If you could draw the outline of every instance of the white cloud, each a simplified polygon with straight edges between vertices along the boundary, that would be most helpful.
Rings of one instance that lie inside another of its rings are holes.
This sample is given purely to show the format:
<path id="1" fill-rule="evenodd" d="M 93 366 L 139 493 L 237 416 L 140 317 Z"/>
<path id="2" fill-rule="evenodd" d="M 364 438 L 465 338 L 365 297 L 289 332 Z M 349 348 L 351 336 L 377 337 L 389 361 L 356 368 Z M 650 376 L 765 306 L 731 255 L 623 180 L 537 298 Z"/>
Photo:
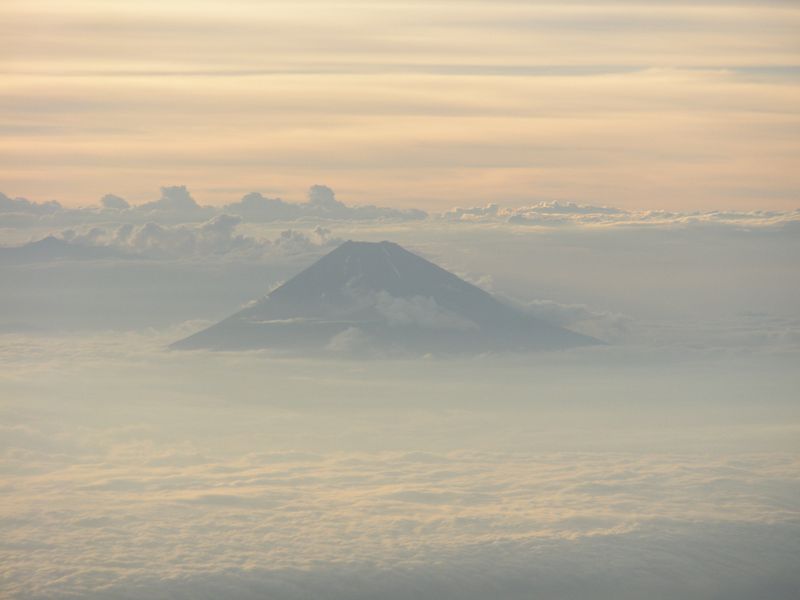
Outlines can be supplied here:
<path id="1" fill-rule="evenodd" d="M 0 395 L 5 398 L 0 436 L 0 492 L 5 498 L 0 568 L 4 595 L 11 597 L 269 597 L 277 600 L 307 598 L 406 598 L 410 591 L 423 598 L 529 598 L 532 591 L 548 598 L 656 598 L 660 600 L 764 597 L 789 598 L 799 583 L 794 563 L 800 544 L 797 525 L 800 464 L 795 449 L 798 426 L 792 418 L 796 355 L 787 358 L 781 372 L 772 357 L 749 356 L 739 362 L 697 361 L 703 354 L 692 350 L 666 361 L 663 354 L 644 361 L 636 349 L 613 355 L 613 348 L 580 353 L 486 360 L 400 362 L 391 364 L 288 360 L 257 354 L 168 353 L 161 350 L 178 332 L 155 335 L 3 336 L 0 345 Z"/>
<path id="2" fill-rule="evenodd" d="M 135 207 L 139 210 L 148 211 L 161 211 L 171 213 L 181 213 L 186 212 L 193 213 L 200 210 L 200 207 L 191 195 L 185 186 L 169 186 L 161 188 L 161 199 Z"/>
<path id="3" fill-rule="evenodd" d="M 300 205 L 289 203 L 277 198 L 268 198 L 257 192 L 253 192 L 243 196 L 239 202 L 226 205 L 223 209 L 227 212 L 240 215 L 245 219 L 256 222 L 263 221 L 285 221 L 294 220 L 301 216 L 302 212 Z"/>
<path id="4" fill-rule="evenodd" d="M 0 192 L 0 213 L 22 214 L 41 215 L 49 215 L 63 210 L 61 204 L 56 201 L 50 201 L 38 203 L 30 201 L 24 198 L 11 198 Z"/>
<path id="5" fill-rule="evenodd" d="M 369 351 L 372 345 L 372 340 L 363 330 L 357 327 L 350 327 L 333 336 L 328 343 L 326 349 L 332 352 L 350 355 L 360 355 Z"/>
<path id="6" fill-rule="evenodd" d="M 221 207 L 201 206 L 196 202 L 186 186 L 162 186 L 160 199 L 133 206 L 125 199 L 113 194 L 107 194 L 101 198 L 99 206 L 89 206 L 81 208 L 65 208 L 55 201 L 39 203 L 20 198 L 12 199 L 0 193 L 0 226 L 28 228 L 40 225 L 66 225 L 76 226 L 113 221 L 136 224 L 152 221 L 161 224 L 196 223 L 220 214 L 234 214 L 249 222 L 338 221 L 369 222 L 399 222 L 424 219 L 428 217 L 424 211 L 413 209 L 399 209 L 369 205 L 347 205 L 337 200 L 333 191 L 327 186 L 315 185 L 310 188 L 307 203 L 286 202 L 278 198 L 268 198 L 257 192 L 248 193 L 238 202 L 230 203 Z"/>
<path id="7" fill-rule="evenodd" d="M 106 209 L 117 210 L 125 210 L 130 208 L 130 204 L 123 198 L 119 196 L 112 194 L 107 194 L 101 198 L 101 206 Z"/>
<path id="8" fill-rule="evenodd" d="M 275 251 L 285 255 L 298 254 L 318 250 L 321 248 L 332 248 L 341 243 L 341 239 L 334 237 L 329 229 L 317 225 L 312 231 L 310 235 L 296 230 L 291 229 L 282 231 L 278 237 L 273 240 L 272 244 Z"/>
<path id="9" fill-rule="evenodd" d="M 624 340 L 630 333 L 635 324 L 632 318 L 623 314 L 593 311 L 584 305 L 576 304 L 563 304 L 546 300 L 537 300 L 523 304 L 514 301 L 515 305 L 522 308 L 531 315 L 555 325 L 564 327 L 609 342 L 616 342 Z"/>
<path id="10" fill-rule="evenodd" d="M 444 221 L 482 223 L 504 223 L 544 227 L 576 226 L 665 227 L 688 227 L 713 226 L 737 228 L 782 228 L 797 227 L 800 222 L 800 210 L 790 211 L 730 211 L 674 212 L 654 210 L 644 211 L 625 210 L 606 206 L 597 206 L 554 201 L 513 208 L 491 204 L 482 207 L 454 208 L 437 216 Z"/>
<path id="11" fill-rule="evenodd" d="M 340 221 L 400 221 L 425 219 L 428 215 L 423 211 L 412 209 L 398 209 L 369 205 L 349 206 L 336 199 L 334 191 L 329 187 L 322 185 L 314 185 L 309 190 L 307 203 L 290 203 L 279 199 L 267 198 L 258 193 L 251 193 L 244 196 L 240 202 L 226 205 L 223 210 L 241 215 L 249 220 L 258 221 L 288 221 L 300 219 L 318 219 Z"/>
<path id="12" fill-rule="evenodd" d="M 411 590 L 420 597 L 485 598 L 490 589 L 504 597 L 529 597 L 532 590 L 551 597 L 638 598 L 646 590 L 654 598 L 710 598 L 744 585 L 764 585 L 767 574 L 791 588 L 799 584 L 789 565 L 799 546 L 793 510 L 785 503 L 797 490 L 797 461 L 785 455 L 742 455 L 725 459 L 681 455 L 647 456 L 602 453 L 526 455 L 464 451 L 415 458 L 414 453 L 256 454 L 226 458 L 209 456 L 194 446 L 153 443 L 148 430 L 125 432 L 83 431 L 86 441 L 78 452 L 67 438 L 49 442 L 43 432 L 17 430 L 2 458 L 7 472 L 13 473 L 14 503 L 6 513 L 2 575 L 11 597 L 209 596 L 221 591 L 237 597 L 290 599 L 323 595 L 328 598 L 407 597 Z M 679 577 L 661 577 L 665 570 Z"/>
<path id="13" fill-rule="evenodd" d="M 109 193 L 101 199 L 99 207 L 65 208 L 55 201 L 40 203 L 0 195 L 0 225 L 23 228 L 39 225 L 65 225 L 77 226 L 112 221 L 140 224 L 149 221 L 161 224 L 196 223 L 220 214 L 239 215 L 245 222 L 258 223 L 306 221 L 327 222 L 350 222 L 363 224 L 400 223 L 408 221 L 501 224 L 547 228 L 580 227 L 674 227 L 687 228 L 714 227 L 741 230 L 747 229 L 792 231 L 800 226 L 800 209 L 792 211 L 757 210 L 753 211 L 720 210 L 687 212 L 656 210 L 639 211 L 571 202 L 551 201 L 515 207 L 504 206 L 498 203 L 469 207 L 457 207 L 430 216 L 422 210 L 360 205 L 348 205 L 338 200 L 332 188 L 317 184 L 309 189 L 307 202 L 297 203 L 266 197 L 257 192 L 247 194 L 239 201 L 219 207 L 199 206 L 185 186 L 162 187 L 159 200 L 134 206 L 118 196 Z"/>
<path id="14" fill-rule="evenodd" d="M 418 296 L 407 298 L 394 297 L 382 290 L 365 300 L 375 308 L 378 313 L 386 319 L 390 326 L 401 327 L 409 325 L 435 329 L 447 329 L 464 330 L 477 329 L 477 324 L 440 307 L 434 298 Z"/>
<path id="15" fill-rule="evenodd" d="M 80 233 L 72 229 L 61 232 L 61 236 L 65 241 L 78 246 L 115 249 L 132 255 L 156 258 L 182 258 L 224 256 L 245 258 L 271 254 L 290 255 L 316 251 L 321 248 L 335 246 L 340 240 L 332 236 L 330 230 L 322 227 L 316 227 L 309 233 L 291 229 L 282 231 L 274 240 L 256 238 L 236 232 L 242 221 L 242 217 L 220 214 L 201 224 L 166 225 L 150 222 L 141 225 L 125 224 L 116 228 L 94 227 Z"/>

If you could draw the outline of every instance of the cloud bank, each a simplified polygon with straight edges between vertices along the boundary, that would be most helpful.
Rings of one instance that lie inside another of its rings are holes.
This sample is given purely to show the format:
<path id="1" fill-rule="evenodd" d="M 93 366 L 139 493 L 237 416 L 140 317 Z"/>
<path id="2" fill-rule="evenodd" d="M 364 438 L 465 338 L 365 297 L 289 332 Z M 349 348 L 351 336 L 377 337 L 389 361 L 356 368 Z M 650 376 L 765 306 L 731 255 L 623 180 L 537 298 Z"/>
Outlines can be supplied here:
<path id="1" fill-rule="evenodd" d="M 239 201 L 216 207 L 199 205 L 185 186 L 163 186 L 159 200 L 134 206 L 119 196 L 108 194 L 101 198 L 100 205 L 81 208 L 66 208 L 56 201 L 35 202 L 22 198 L 13 199 L 0 193 L 0 226 L 22 229 L 26 228 L 116 222 L 135 224 L 149 222 L 168 224 L 201 222 L 220 215 L 235 215 L 247 223 L 262 224 L 305 221 L 321 223 L 386 224 L 421 221 L 437 223 L 500 224 L 546 228 L 581 227 L 633 227 L 664 228 L 717 227 L 733 229 L 770 229 L 795 230 L 800 228 L 800 209 L 784 211 L 755 210 L 751 211 L 723 210 L 682 212 L 678 211 L 652 210 L 640 211 L 572 202 L 548 201 L 513 207 L 493 203 L 482 206 L 458 207 L 439 213 L 368 205 L 350 206 L 338 200 L 333 190 L 327 186 L 315 185 L 309 189 L 307 202 L 293 203 L 254 192 L 244 195 Z"/>
<path id="2" fill-rule="evenodd" d="M 225 460 L 193 447 L 147 443 L 148 431 L 86 432 L 83 439 L 17 426 L 3 427 L 5 470 L 14 474 L 14 506 L 8 514 L 2 543 L 4 585 L 12 597 L 211 597 L 221 592 L 243 598 L 408 598 L 484 598 L 491 591 L 505 598 L 529 598 L 532 592 L 555 598 L 690 598 L 747 597 L 755 589 L 770 590 L 769 598 L 789 600 L 800 584 L 791 566 L 799 548 L 797 514 L 785 500 L 797 495 L 798 462 L 789 456 L 740 456 L 725 459 L 599 454 L 543 454 L 536 457 L 463 451 L 445 454 L 415 452 L 371 454 L 257 453 Z"/>
<path id="3" fill-rule="evenodd" d="M 293 220 L 311 218 L 331 220 L 373 221 L 390 220 L 420 220 L 428 217 L 424 211 L 413 209 L 400 209 L 384 208 L 370 205 L 350 207 L 337 200 L 332 189 L 326 186 L 316 185 L 311 187 L 308 193 L 308 201 L 304 203 L 288 203 L 279 199 L 267 198 L 258 193 L 247 194 L 237 203 L 225 205 L 223 209 L 227 212 L 240 215 L 248 220 L 257 222 L 270 221 Z"/>
<path id="4" fill-rule="evenodd" d="M 201 257 L 256 258 L 269 254 L 299 254 L 336 246 L 342 241 L 332 236 L 330 230 L 318 226 L 309 233 L 293 230 L 284 230 L 274 240 L 257 238 L 239 233 L 237 229 L 242 222 L 241 217 L 225 214 L 221 214 L 203 223 L 196 225 L 180 225 L 166 226 L 151 222 L 138 226 L 127 224 L 111 229 L 95 227 L 82 234 L 70 229 L 60 233 L 63 240 L 71 245 L 102 250 L 112 249 L 128 255 L 152 258 L 196 258 Z"/>
<path id="5" fill-rule="evenodd" d="M 191 355 L 163 352 L 168 334 L 46 337 L 1 335 L 0 393 L 4 398 L 0 431 L 0 493 L 5 499 L 0 540 L 2 595 L 14 598 L 238 597 L 295 600 L 302 598 L 487 598 L 618 599 L 703 600 L 795 597 L 800 584 L 794 562 L 800 547 L 800 464 L 796 450 L 795 355 L 784 358 L 747 356 L 736 362 L 720 361 L 696 351 L 669 358 L 629 350 L 610 361 L 608 352 L 479 361 L 417 361 L 381 366 L 267 359 L 262 355 Z"/>
<path id="6" fill-rule="evenodd" d="M 792 211 L 702 211 L 686 212 L 655 210 L 641 211 L 625 210 L 613 207 L 587 205 L 568 202 L 551 201 L 513 208 L 492 204 L 476 207 L 458 207 L 442 213 L 439 218 L 449 222 L 476 223 L 507 223 L 517 225 L 548 227 L 578 226 L 661 227 L 685 227 L 714 226 L 734 228 L 779 228 L 794 229 L 800 226 L 800 209 Z"/>
<path id="7" fill-rule="evenodd" d="M 113 221 L 131 223 L 150 221 L 169 224 L 204 221 L 216 215 L 231 214 L 253 223 L 308 221 L 387 222 L 417 221 L 427 218 L 427 212 L 415 209 L 396 209 L 371 205 L 349 206 L 336 199 L 334 191 L 327 186 L 315 185 L 310 188 L 307 202 L 301 203 L 286 202 L 278 198 L 268 198 L 257 192 L 247 194 L 239 201 L 218 207 L 200 206 L 185 186 L 162 186 L 159 200 L 133 206 L 123 198 L 110 193 L 102 197 L 99 205 L 80 208 L 67 208 L 55 201 L 33 202 L 23 198 L 12 199 L 0 193 L 0 226 L 13 227 L 56 226 L 66 224 L 83 224 Z"/>

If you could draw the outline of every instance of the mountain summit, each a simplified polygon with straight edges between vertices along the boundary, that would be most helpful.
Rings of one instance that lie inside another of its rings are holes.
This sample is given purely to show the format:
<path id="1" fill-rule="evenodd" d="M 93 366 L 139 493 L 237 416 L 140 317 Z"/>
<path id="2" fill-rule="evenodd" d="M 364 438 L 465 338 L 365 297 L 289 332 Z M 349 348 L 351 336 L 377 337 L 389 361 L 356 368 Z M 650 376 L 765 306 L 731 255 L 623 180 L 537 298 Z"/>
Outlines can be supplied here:
<path id="1" fill-rule="evenodd" d="M 254 304 L 215 325 L 173 344 L 176 349 L 202 348 L 228 350 L 269 348 L 279 351 L 313 353 L 320 351 L 340 351 L 382 355 L 439 354 L 548 350 L 599 343 L 593 339 L 547 323 L 530 316 L 449 272 L 391 242 L 370 243 L 347 241 Z"/>

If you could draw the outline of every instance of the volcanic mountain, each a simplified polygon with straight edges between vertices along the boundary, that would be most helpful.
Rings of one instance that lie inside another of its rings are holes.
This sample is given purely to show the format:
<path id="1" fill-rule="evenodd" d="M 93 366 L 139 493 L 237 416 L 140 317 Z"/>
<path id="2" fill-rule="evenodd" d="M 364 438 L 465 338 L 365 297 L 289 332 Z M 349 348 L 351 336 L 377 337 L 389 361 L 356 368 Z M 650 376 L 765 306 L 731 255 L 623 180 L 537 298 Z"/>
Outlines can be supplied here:
<path id="1" fill-rule="evenodd" d="M 174 349 L 196 349 L 235 350 L 267 348 L 291 353 L 346 352 L 383 356 L 391 355 L 451 354 L 548 350 L 600 343 L 594 339 L 538 320 L 441 268 L 391 242 L 370 243 L 348 241 L 255 303 L 217 324 L 173 344 Z"/>

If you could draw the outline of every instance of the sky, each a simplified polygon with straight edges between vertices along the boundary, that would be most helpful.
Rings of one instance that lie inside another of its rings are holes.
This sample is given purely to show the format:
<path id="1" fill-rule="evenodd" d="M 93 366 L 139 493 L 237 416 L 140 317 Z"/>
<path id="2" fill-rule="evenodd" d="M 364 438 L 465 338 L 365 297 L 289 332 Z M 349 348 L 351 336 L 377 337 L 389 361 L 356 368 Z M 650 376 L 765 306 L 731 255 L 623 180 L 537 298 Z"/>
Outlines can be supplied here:
<path id="1" fill-rule="evenodd" d="M 77 206 L 93 204 L 110 192 L 137 204 L 150 200 L 160 185 L 189 185 L 201 205 L 223 205 L 254 191 L 300 203 L 311 184 L 328 184 L 353 202 L 435 210 L 497 202 L 508 207 L 555 200 L 638 209 L 797 209 L 800 105 L 800 9 L 795 2 L 704 2 L 594 1 L 572 2 L 257 2 L 245 0 L 77 1 L 11 0 L 0 5 L 0 191 L 10 196 Z"/>

